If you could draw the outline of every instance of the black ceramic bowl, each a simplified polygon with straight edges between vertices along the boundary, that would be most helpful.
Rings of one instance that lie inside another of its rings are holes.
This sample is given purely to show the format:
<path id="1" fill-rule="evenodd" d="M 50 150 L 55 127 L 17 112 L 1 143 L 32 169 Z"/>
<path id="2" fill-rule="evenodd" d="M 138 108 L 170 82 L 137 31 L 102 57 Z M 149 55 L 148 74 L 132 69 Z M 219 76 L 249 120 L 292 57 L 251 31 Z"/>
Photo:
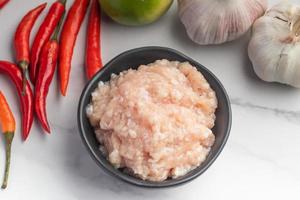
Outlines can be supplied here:
<path id="1" fill-rule="evenodd" d="M 122 180 L 135 185 L 152 188 L 158 188 L 174 186 L 185 183 L 194 179 L 204 172 L 216 159 L 222 150 L 228 138 L 231 126 L 231 109 L 229 99 L 224 88 L 218 79 L 206 68 L 192 59 L 172 49 L 160 47 L 144 47 L 128 51 L 116 57 L 107 64 L 105 66 L 101 71 L 97 73 L 84 89 L 80 99 L 78 111 L 78 123 L 81 136 L 83 142 L 87 148 L 90 154 L 97 164 L 110 174 Z M 215 126 L 213 129 L 216 139 L 214 144 L 206 160 L 198 167 L 187 174 L 179 178 L 171 179 L 161 182 L 157 182 L 145 181 L 127 174 L 115 168 L 108 162 L 99 149 L 99 144 L 97 141 L 92 128 L 86 115 L 86 108 L 91 99 L 91 94 L 97 86 L 99 81 L 109 81 L 112 73 L 118 74 L 123 71 L 132 68 L 136 69 L 139 65 L 151 63 L 159 59 L 167 59 L 173 61 L 178 61 L 182 62 L 187 61 L 197 68 L 205 77 L 208 81 L 213 89 L 216 93 L 218 100 L 218 108 L 216 112 L 216 119 Z"/>

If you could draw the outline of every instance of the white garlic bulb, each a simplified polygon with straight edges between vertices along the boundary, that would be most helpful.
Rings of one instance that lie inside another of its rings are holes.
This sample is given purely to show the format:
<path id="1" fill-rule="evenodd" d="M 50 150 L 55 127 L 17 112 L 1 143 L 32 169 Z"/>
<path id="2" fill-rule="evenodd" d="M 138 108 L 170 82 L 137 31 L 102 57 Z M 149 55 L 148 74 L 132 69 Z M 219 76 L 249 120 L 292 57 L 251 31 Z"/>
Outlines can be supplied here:
<path id="1" fill-rule="evenodd" d="M 272 82 L 278 82 L 288 84 L 300 88 L 300 6 L 293 5 L 286 1 L 275 6 L 266 13 L 266 15 L 258 19 L 253 26 L 253 35 L 250 41 L 248 49 L 249 57 L 253 65 L 254 70 L 259 77 L 265 81 Z"/>
<path id="2" fill-rule="evenodd" d="M 187 33 L 192 40 L 197 43 L 202 45 L 213 44 L 218 44 L 234 40 L 238 38 L 247 32 L 257 18 L 263 15 L 267 8 L 267 0 L 178 0 L 179 6 L 179 16 L 186 29 Z"/>

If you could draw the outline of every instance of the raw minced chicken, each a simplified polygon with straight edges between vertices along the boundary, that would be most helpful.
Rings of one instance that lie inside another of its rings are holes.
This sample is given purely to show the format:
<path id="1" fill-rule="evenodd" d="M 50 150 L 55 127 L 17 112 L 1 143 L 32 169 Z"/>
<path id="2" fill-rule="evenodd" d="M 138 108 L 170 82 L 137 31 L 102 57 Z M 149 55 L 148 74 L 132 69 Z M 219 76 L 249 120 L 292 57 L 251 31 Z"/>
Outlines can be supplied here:
<path id="1" fill-rule="evenodd" d="M 162 181 L 168 178 L 175 178 L 183 175 L 200 165 L 206 158 L 214 142 L 215 138 L 211 130 L 215 121 L 215 111 L 217 107 L 217 99 L 215 93 L 201 73 L 187 62 L 182 63 L 175 61 L 171 62 L 167 60 L 158 60 L 148 65 L 142 65 L 136 70 L 123 71 L 119 76 L 113 75 L 110 81 L 106 83 L 100 82 L 98 87 L 92 94 L 92 102 L 87 108 L 87 114 L 92 125 L 95 129 L 96 136 L 101 146 L 100 148 L 111 164 L 118 168 L 126 168 L 141 179 L 155 181 Z"/>

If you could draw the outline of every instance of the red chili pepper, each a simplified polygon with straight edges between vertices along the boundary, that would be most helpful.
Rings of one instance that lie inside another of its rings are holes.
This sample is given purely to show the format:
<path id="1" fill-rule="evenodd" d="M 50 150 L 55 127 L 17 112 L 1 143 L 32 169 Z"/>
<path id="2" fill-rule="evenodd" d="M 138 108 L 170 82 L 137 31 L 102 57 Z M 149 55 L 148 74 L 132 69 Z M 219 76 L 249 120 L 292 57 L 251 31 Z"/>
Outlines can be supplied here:
<path id="1" fill-rule="evenodd" d="M 56 29 L 53 36 L 50 41 L 47 42 L 44 46 L 41 53 L 40 62 L 40 67 L 37 79 L 35 90 L 35 111 L 40 122 L 43 128 L 46 132 L 50 133 L 50 127 L 47 119 L 46 104 L 46 100 L 51 82 L 52 82 L 57 62 L 59 47 L 58 40 L 58 36 L 61 25 L 63 21 L 63 17 L 62 17 L 59 24 Z"/>
<path id="2" fill-rule="evenodd" d="M 2 127 L 2 131 L 5 137 L 6 149 L 6 161 L 4 178 L 2 186 L 2 189 L 5 189 L 7 187 L 8 181 L 9 171 L 10 167 L 11 155 L 11 149 L 12 143 L 14 136 L 16 124 L 15 126 L 15 119 L 6 100 L 6 99 L 0 90 L 0 122 Z"/>
<path id="3" fill-rule="evenodd" d="M 23 93 L 24 95 L 26 84 L 26 75 L 28 68 L 28 67 L 30 60 L 30 51 L 29 44 L 30 34 L 34 24 L 37 19 L 41 13 L 45 8 L 47 4 L 48 3 L 44 3 L 33 9 L 28 12 L 23 18 L 17 27 L 14 39 L 14 45 L 16 53 L 16 58 L 18 65 L 22 71 L 23 75 Z"/>
<path id="4" fill-rule="evenodd" d="M 30 70 L 30 78 L 33 84 L 36 80 L 36 76 L 38 72 L 39 57 L 43 46 L 49 40 L 55 29 L 59 21 L 63 14 L 64 13 L 66 0 L 59 0 L 52 4 L 52 5 L 45 19 L 41 25 L 37 33 L 31 49 L 31 56 L 30 63 L 31 61 Z"/>
<path id="5" fill-rule="evenodd" d="M 74 48 L 76 41 L 76 39 L 86 12 L 89 2 L 89 0 L 75 0 L 69 11 L 65 22 L 62 30 L 60 42 L 59 63 L 60 86 L 61 92 L 63 96 L 65 96 L 67 90 L 69 79 L 71 66 L 71 62 Z"/>
<path id="6" fill-rule="evenodd" d="M 14 64 L 6 61 L 1 61 L 0 59 L 0 73 L 6 74 L 14 83 L 16 87 L 20 98 L 22 110 L 22 135 L 24 140 L 26 140 L 29 134 L 33 121 L 33 94 L 30 85 L 27 80 L 25 94 L 27 95 L 22 96 L 22 73 L 18 67 Z"/>
<path id="7" fill-rule="evenodd" d="M 11 0 L 0 0 L 0 9 L 1 9 Z"/>
<path id="8" fill-rule="evenodd" d="M 99 2 L 96 0 L 92 0 L 92 2 L 90 14 L 88 23 L 87 36 L 86 57 L 86 73 L 87 77 L 89 80 L 103 67 L 102 63 L 101 54 L 101 41 L 100 43 L 101 35 L 101 14 Z"/>

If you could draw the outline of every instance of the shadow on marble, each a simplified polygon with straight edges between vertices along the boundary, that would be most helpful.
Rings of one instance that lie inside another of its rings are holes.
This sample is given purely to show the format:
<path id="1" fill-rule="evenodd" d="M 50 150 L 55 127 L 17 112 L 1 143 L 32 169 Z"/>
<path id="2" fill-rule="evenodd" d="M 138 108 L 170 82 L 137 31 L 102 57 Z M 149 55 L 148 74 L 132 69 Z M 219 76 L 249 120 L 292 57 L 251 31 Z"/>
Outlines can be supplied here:
<path id="1" fill-rule="evenodd" d="M 100 194 L 104 191 L 108 191 L 113 194 L 133 194 L 137 196 L 145 196 L 149 195 L 153 198 L 165 196 L 168 189 L 156 189 L 156 190 L 137 187 L 121 181 L 105 173 L 92 159 L 83 145 L 78 132 L 77 129 L 70 138 L 71 139 L 66 140 L 65 155 L 61 155 L 64 157 L 72 157 L 68 164 L 68 174 L 69 178 L 78 181 L 79 187 L 69 186 L 71 187 L 66 186 L 69 190 L 77 196 L 81 196 L 86 192 L 92 191 L 96 194 Z M 85 191 L 81 191 L 85 189 L 84 188 L 88 189 Z"/>

